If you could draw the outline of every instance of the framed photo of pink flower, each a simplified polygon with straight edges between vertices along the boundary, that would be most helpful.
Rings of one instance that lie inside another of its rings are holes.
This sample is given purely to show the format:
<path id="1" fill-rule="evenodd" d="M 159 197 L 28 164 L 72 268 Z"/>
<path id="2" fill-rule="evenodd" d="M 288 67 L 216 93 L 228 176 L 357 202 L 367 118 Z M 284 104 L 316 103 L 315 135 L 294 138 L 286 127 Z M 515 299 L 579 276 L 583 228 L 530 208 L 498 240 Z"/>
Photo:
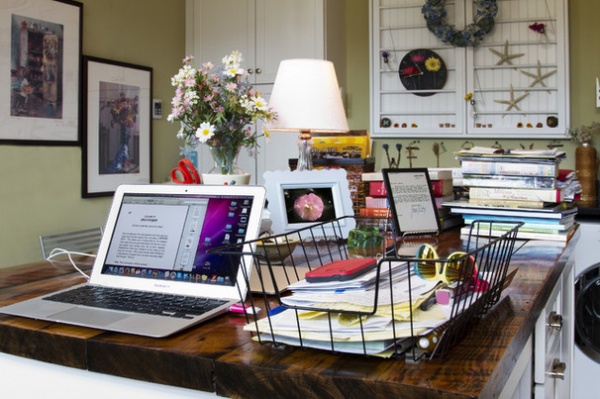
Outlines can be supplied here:
<path id="1" fill-rule="evenodd" d="M 267 192 L 268 209 L 271 213 L 272 229 L 275 234 L 285 233 L 303 229 L 317 223 L 327 222 L 341 218 L 343 234 L 347 237 L 348 232 L 355 226 L 354 219 L 344 217 L 353 215 L 352 201 L 348 183 L 346 169 L 332 169 L 330 170 L 293 171 L 268 171 L 263 175 Z"/>

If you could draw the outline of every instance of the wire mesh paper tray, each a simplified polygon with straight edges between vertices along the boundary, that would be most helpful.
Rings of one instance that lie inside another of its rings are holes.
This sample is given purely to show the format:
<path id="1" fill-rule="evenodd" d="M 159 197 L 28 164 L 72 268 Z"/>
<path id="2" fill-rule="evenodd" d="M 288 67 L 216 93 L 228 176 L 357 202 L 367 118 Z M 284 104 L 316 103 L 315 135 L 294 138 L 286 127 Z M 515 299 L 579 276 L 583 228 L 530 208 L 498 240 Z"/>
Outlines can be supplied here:
<path id="1" fill-rule="evenodd" d="M 249 286 L 253 277 L 263 289 L 253 295 L 240 298 L 253 308 L 262 308 L 260 312 L 246 312 L 246 329 L 260 344 L 289 345 L 321 349 L 335 352 L 390 357 L 404 357 L 413 361 L 443 356 L 457 343 L 471 323 L 480 318 L 500 299 L 502 291 L 513 276 L 506 276 L 515 245 L 516 235 L 521 223 L 516 223 L 500 237 L 484 237 L 472 233 L 463 245 L 464 249 L 439 259 L 433 248 L 423 244 L 412 258 L 397 258 L 396 240 L 391 232 L 390 219 L 352 217 L 357 227 L 345 238 L 342 227 L 345 217 L 292 232 L 250 242 L 254 267 L 251 276 L 244 272 L 244 280 Z M 355 257 L 373 257 L 377 259 L 377 268 L 354 279 L 335 283 L 305 283 L 304 273 L 339 259 L 349 259 Z M 494 222 L 478 221 L 472 223 L 472 229 L 491 231 Z M 282 290 L 282 277 L 289 290 Z M 274 291 L 263 287 L 276 286 Z"/>

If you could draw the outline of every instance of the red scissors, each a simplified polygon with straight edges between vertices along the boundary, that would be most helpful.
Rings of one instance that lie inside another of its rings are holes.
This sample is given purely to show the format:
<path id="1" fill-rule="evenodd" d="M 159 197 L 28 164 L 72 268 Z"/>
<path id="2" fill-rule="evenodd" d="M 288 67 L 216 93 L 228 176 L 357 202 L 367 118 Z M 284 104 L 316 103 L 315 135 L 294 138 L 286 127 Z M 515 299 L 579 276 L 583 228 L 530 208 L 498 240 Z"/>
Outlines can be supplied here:
<path id="1" fill-rule="evenodd" d="M 180 184 L 200 184 L 201 180 L 198 172 L 191 161 L 187 158 L 182 158 L 178 163 L 178 167 L 172 169 L 171 174 L 171 178 L 173 182 Z"/>

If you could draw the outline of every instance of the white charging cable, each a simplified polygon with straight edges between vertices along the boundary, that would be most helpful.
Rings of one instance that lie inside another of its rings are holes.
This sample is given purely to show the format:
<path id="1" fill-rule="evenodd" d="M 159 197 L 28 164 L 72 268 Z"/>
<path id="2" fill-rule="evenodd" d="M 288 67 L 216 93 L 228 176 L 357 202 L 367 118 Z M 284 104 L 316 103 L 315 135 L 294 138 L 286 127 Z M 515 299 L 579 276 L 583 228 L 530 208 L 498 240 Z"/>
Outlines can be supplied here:
<path id="1" fill-rule="evenodd" d="M 72 256 L 74 255 L 91 257 L 95 258 L 96 256 L 95 254 L 79 252 L 70 251 L 60 248 L 54 248 L 50 253 L 46 259 L 46 260 L 50 261 L 55 257 L 63 255 L 67 255 L 70 262 L 74 268 L 88 280 L 91 278 L 77 266 Z"/>

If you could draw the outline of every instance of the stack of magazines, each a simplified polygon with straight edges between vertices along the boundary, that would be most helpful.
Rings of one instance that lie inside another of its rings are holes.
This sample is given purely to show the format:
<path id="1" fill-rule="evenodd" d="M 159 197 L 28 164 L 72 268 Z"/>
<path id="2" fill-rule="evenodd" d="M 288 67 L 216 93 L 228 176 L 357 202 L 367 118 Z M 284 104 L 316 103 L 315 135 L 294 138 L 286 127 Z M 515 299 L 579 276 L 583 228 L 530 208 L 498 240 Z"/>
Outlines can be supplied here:
<path id="1" fill-rule="evenodd" d="M 524 222 L 518 233 L 519 238 L 559 241 L 568 241 L 574 229 L 575 217 L 577 210 L 573 204 L 582 190 L 574 172 L 560 169 L 559 164 L 566 157 L 565 153 L 556 149 L 548 150 L 505 150 L 494 148 L 474 147 L 471 149 L 458 152 L 456 156 L 461 162 L 462 181 L 468 192 L 468 198 L 444 203 L 454 213 L 462 215 L 466 225 L 463 229 L 463 234 L 468 234 L 473 221 L 478 220 L 499 222 L 506 221 L 515 221 Z M 481 231 L 481 234 L 499 236 L 504 232 L 502 223 L 494 223 L 494 231 Z"/>

